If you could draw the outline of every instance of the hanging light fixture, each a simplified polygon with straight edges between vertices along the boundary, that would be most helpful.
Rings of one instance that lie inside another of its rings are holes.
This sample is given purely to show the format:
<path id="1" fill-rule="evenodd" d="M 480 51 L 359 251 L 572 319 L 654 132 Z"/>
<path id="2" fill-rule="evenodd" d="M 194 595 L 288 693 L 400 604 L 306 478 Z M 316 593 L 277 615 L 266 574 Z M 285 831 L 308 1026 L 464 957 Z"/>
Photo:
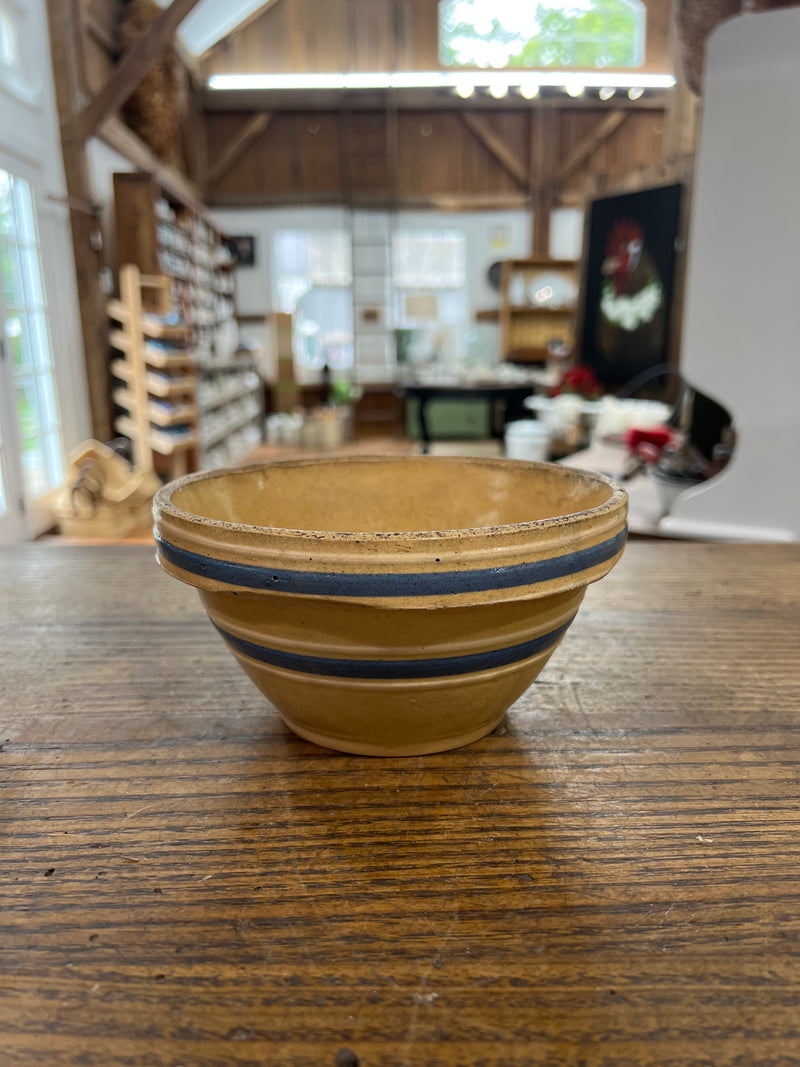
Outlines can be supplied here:
<path id="1" fill-rule="evenodd" d="M 457 84 L 469 82 L 474 88 L 487 87 L 495 83 L 504 85 L 503 96 L 507 92 L 509 81 L 516 81 L 510 73 L 498 78 L 493 73 L 434 71 L 409 71 L 389 72 L 261 74 L 217 74 L 210 77 L 207 84 L 210 89 L 217 91 L 252 91 L 256 90 L 289 91 L 420 89 L 455 89 Z M 530 76 L 530 81 L 538 86 L 563 87 L 574 86 L 574 95 L 580 95 L 585 88 L 614 87 L 624 91 L 633 87 L 641 96 L 643 89 L 669 89 L 675 85 L 675 78 L 669 74 L 650 74 L 603 71 L 585 71 L 577 75 L 554 71 L 542 70 Z M 529 79 L 527 75 L 517 75 L 520 84 Z"/>

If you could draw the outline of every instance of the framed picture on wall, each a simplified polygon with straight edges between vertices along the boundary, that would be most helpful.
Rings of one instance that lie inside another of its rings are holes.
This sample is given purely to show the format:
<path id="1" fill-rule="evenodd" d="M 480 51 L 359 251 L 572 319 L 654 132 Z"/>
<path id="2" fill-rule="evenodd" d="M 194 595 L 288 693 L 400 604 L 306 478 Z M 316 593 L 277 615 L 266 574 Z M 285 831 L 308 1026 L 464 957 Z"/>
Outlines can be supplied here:
<path id="1" fill-rule="evenodd" d="M 251 267 L 255 266 L 256 240 L 254 236 L 245 235 L 228 237 L 227 243 L 234 260 L 235 265 L 241 267 Z"/>
<path id="2" fill-rule="evenodd" d="M 595 200 L 591 204 L 588 225 L 588 246 L 584 280 L 584 318 L 580 360 L 592 368 L 603 385 L 610 390 L 619 389 L 640 373 L 668 361 L 676 241 L 679 222 L 682 185 L 672 185 Z"/>

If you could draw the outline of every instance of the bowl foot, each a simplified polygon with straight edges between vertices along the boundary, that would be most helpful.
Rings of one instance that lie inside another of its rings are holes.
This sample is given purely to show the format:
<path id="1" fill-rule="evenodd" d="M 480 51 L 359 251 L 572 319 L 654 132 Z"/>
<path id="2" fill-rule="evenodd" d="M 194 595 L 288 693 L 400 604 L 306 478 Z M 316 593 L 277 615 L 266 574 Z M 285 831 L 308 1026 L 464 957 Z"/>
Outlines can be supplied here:
<path id="1" fill-rule="evenodd" d="M 398 744 L 388 744 L 361 742 L 348 738 L 333 736 L 315 731 L 295 722 L 285 714 L 281 713 L 282 719 L 291 730 L 300 737 L 322 747 L 345 753 L 377 757 L 403 757 L 425 755 L 457 749 L 473 743 L 490 733 L 504 720 L 506 712 L 503 711 L 493 719 L 481 724 L 478 728 L 449 736 L 412 743 Z"/>

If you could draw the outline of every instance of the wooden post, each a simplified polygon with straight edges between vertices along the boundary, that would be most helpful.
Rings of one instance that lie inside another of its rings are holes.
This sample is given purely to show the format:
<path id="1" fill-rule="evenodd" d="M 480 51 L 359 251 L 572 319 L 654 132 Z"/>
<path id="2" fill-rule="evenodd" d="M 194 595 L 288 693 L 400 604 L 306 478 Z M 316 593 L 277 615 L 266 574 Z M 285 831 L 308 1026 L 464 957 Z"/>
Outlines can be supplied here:
<path id="1" fill-rule="evenodd" d="M 700 98 L 692 92 L 683 80 L 679 79 L 669 96 L 664 116 L 663 153 L 665 160 L 695 154 L 699 130 Z"/>
<path id="2" fill-rule="evenodd" d="M 668 94 L 664 118 L 663 155 L 665 159 L 696 154 L 699 131 L 700 113 L 700 97 L 689 87 L 682 59 L 680 35 L 678 25 L 677 5 L 673 4 L 670 21 L 669 48 L 672 66 L 676 80 L 676 85 Z"/>
<path id="3" fill-rule="evenodd" d="M 72 5 L 64 0 L 47 0 L 47 9 L 58 114 L 62 124 L 62 146 L 68 198 L 71 204 L 70 215 L 82 334 L 93 436 L 102 442 L 112 438 L 110 389 L 105 302 L 99 272 L 101 264 L 98 253 L 93 246 L 94 236 L 99 230 L 99 218 L 90 211 L 74 205 L 91 204 L 93 197 L 84 142 L 64 136 L 64 124 L 70 121 L 81 102 L 78 80 L 81 67 L 76 45 Z"/>
<path id="4" fill-rule="evenodd" d="M 555 113 L 548 107 L 540 105 L 535 110 L 536 120 L 533 125 L 532 134 L 530 180 L 532 196 L 533 224 L 532 257 L 547 256 L 549 252 L 550 230 L 550 219 L 553 196 L 553 173 L 555 165 Z"/>

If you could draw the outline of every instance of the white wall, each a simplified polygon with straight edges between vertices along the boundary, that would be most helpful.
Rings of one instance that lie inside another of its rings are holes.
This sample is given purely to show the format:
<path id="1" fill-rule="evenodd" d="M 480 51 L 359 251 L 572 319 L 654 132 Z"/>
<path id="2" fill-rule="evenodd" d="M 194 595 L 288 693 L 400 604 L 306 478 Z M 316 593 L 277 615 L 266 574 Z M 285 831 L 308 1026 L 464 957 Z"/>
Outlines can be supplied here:
<path id="1" fill-rule="evenodd" d="M 549 243 L 549 253 L 552 258 L 579 261 L 582 253 L 584 230 L 584 213 L 578 208 L 558 208 L 551 212 Z"/>
<path id="2" fill-rule="evenodd" d="M 426 229 L 455 227 L 464 230 L 467 239 L 468 291 L 471 314 L 480 309 L 498 306 L 498 296 L 488 283 L 487 270 L 496 259 L 526 257 L 530 252 L 532 215 L 522 210 L 497 212 L 397 212 L 391 216 L 395 227 Z M 344 208 L 312 208 L 298 209 L 215 209 L 213 213 L 222 228 L 230 234 L 253 234 L 257 240 L 256 267 L 237 270 L 237 301 L 239 313 L 246 315 L 264 314 L 277 307 L 277 297 L 272 280 L 271 250 L 275 232 L 281 229 L 350 229 L 350 213 Z M 557 258 L 580 258 L 583 233 L 583 213 L 576 209 L 557 209 L 551 216 L 551 255 Z"/>
<path id="3" fill-rule="evenodd" d="M 255 237 L 255 266 L 236 269 L 236 301 L 238 314 L 248 316 L 264 315 L 278 309 L 278 296 L 273 277 L 272 254 L 274 235 L 279 230 L 350 230 L 349 212 L 343 208 L 294 208 L 290 209 L 215 209 L 213 214 L 222 229 L 230 235 L 251 235 Z"/>
<path id="4" fill-rule="evenodd" d="M 105 261 L 113 269 L 116 264 L 116 249 L 115 245 L 116 229 L 114 202 L 113 175 L 118 172 L 132 172 L 138 170 L 128 159 L 107 145 L 98 138 L 90 138 L 86 146 L 87 164 L 93 200 L 102 207 L 101 223 L 104 240 L 106 244 Z"/>

